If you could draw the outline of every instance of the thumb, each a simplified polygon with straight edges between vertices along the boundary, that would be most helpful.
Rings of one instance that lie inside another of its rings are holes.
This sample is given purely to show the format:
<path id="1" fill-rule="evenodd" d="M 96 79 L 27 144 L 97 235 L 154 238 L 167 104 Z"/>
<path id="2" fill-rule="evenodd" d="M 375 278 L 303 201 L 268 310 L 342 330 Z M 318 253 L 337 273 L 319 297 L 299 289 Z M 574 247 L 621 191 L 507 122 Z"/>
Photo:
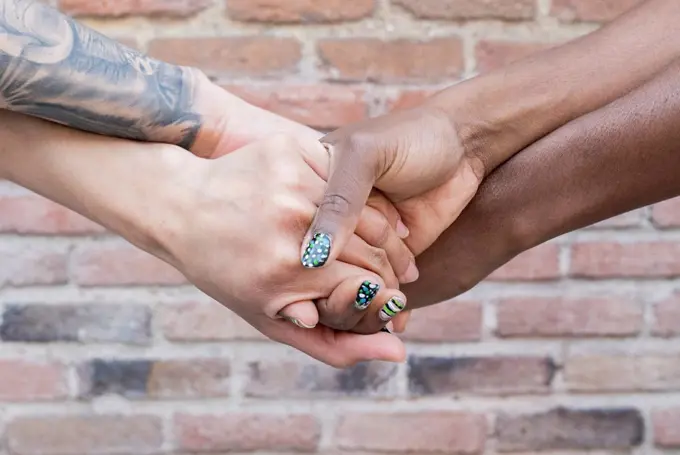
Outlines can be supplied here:
<path id="1" fill-rule="evenodd" d="M 317 308 L 313 301 L 302 301 L 289 304 L 279 311 L 278 315 L 301 328 L 310 329 L 315 327 L 319 321 L 319 316 Z"/>
<path id="2" fill-rule="evenodd" d="M 301 253 L 302 265 L 308 268 L 319 268 L 336 259 L 356 229 L 360 215 L 377 177 L 377 163 L 371 150 L 359 150 L 356 146 L 346 145 L 352 141 L 329 142 L 327 137 L 320 139 L 331 156 L 329 175 L 325 192 L 311 226 L 305 237 Z"/>

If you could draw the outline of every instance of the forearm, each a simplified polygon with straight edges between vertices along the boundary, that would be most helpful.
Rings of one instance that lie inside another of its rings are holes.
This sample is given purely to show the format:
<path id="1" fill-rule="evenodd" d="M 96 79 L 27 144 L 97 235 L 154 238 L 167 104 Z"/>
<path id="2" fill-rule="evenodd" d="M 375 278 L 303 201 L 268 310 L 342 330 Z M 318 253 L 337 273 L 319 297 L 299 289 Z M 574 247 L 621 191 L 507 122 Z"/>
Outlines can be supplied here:
<path id="1" fill-rule="evenodd" d="M 36 192 L 79 213 L 121 235 L 134 244 L 150 252 L 159 252 L 156 243 L 158 220 L 169 221 L 173 209 L 182 199 L 184 182 L 191 177 L 191 169 L 185 162 L 196 158 L 176 147 L 160 144 L 146 144 L 88 134 L 22 115 L 0 110 L 0 176 Z"/>
<path id="2" fill-rule="evenodd" d="M 484 181 L 473 201 L 457 220 L 428 251 L 418 258 L 420 280 L 406 288 L 410 306 L 425 306 L 439 302 L 465 291 L 519 253 L 557 236 L 631 210 L 680 195 L 680 128 L 680 62 L 675 64 L 643 86 L 600 109 L 578 118 L 525 149 L 499 168 Z"/>
<path id="3" fill-rule="evenodd" d="M 675 32 L 677 22 L 680 18 L 680 3 L 675 0 L 649 0 L 598 31 L 566 44 L 537 54 L 507 67 L 470 80 L 446 90 L 433 98 L 434 103 L 448 112 L 459 132 L 465 149 L 471 156 L 479 158 L 487 175 L 510 156 L 569 121 L 606 104 L 628 92 L 651 78 L 680 54 L 680 40 Z"/>

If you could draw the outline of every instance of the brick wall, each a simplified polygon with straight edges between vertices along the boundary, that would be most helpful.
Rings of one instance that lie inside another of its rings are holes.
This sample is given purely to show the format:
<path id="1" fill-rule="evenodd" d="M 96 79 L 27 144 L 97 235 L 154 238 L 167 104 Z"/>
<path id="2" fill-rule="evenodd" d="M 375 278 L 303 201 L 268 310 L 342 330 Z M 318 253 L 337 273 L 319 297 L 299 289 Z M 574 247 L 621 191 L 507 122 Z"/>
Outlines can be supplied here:
<path id="1" fill-rule="evenodd" d="M 279 345 L 269 344 L 238 319 L 192 290 L 177 273 L 81 218 L 18 188 L 0 182 L 0 431 L 3 454 L 74 454 L 217 453 L 430 454 L 557 453 L 561 454 L 680 453 L 680 202 L 672 200 L 564 237 L 522 255 L 458 302 L 416 312 L 407 335 L 411 357 L 407 365 L 363 365 L 348 371 L 333 371 Z M 533 51 L 587 33 L 638 1 L 632 0 L 528 0 L 226 0 L 60 0 L 60 6 L 100 30 L 168 60 L 201 66 L 221 83 L 254 102 L 323 130 L 414 102 L 435 88 L 498 66 Z"/>

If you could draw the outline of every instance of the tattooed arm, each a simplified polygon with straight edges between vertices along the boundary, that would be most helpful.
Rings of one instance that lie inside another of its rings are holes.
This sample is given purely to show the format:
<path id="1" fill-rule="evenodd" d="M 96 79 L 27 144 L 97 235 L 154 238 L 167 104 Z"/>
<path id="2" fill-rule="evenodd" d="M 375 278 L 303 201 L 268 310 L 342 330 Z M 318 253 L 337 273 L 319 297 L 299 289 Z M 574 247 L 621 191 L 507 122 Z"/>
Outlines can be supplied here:
<path id="1" fill-rule="evenodd" d="M 275 131 L 296 130 L 305 134 L 314 134 L 310 130 L 248 105 L 210 82 L 200 71 L 155 60 L 97 33 L 56 10 L 37 1 L 29 0 L 0 0 L 0 107 L 94 133 L 144 141 L 163 142 L 181 146 L 203 156 L 213 156 L 233 150 L 244 144 Z"/>

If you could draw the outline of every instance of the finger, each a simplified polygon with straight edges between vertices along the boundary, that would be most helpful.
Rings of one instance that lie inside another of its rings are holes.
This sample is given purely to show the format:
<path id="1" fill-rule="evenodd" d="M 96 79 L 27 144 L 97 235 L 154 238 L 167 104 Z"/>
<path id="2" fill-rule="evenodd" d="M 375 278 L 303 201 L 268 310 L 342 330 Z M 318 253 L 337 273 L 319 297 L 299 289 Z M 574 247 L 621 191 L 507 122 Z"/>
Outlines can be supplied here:
<path id="1" fill-rule="evenodd" d="M 360 362 L 373 360 L 404 363 L 406 356 L 405 346 L 402 341 L 393 335 L 385 333 L 379 333 L 371 335 L 360 335 L 347 332 L 339 332 L 324 326 L 320 325 L 312 329 L 303 329 L 295 326 L 285 321 L 268 319 L 261 325 L 261 331 L 272 339 L 293 347 L 320 361 L 337 368 L 347 368 Z"/>
<path id="2" fill-rule="evenodd" d="M 302 246 L 301 255 L 302 265 L 308 268 L 319 268 L 337 258 L 355 230 L 360 215 L 375 181 L 377 173 L 377 162 L 373 158 L 374 154 L 342 142 L 327 145 L 331 155 L 331 163 L 328 181 L 324 195 Z M 319 252 L 312 258 L 312 252 Z"/>
<path id="3" fill-rule="evenodd" d="M 405 239 L 409 234 L 409 230 L 402 220 L 399 212 L 389 199 L 377 189 L 373 189 L 370 194 L 366 205 L 379 211 L 382 215 L 386 217 L 390 224 L 395 230 L 400 239 Z"/>
<path id="4" fill-rule="evenodd" d="M 377 248 L 370 245 L 357 235 L 352 235 L 349 240 L 346 247 L 339 253 L 339 261 L 361 268 L 374 273 L 381 277 L 386 286 L 395 288 L 399 286 L 399 281 L 391 265 L 386 251 L 380 248 Z"/>
<path id="5" fill-rule="evenodd" d="M 406 309 L 407 300 L 403 293 L 394 289 L 381 291 L 380 295 L 375 298 L 370 306 L 363 314 L 361 319 L 352 330 L 352 332 L 362 334 L 372 334 L 378 332 L 395 318 L 399 314 Z"/>
<path id="6" fill-rule="evenodd" d="M 410 283 L 416 281 L 419 275 L 414 256 L 403 241 L 398 235 L 396 230 L 392 228 L 387 218 L 380 212 L 374 208 L 370 207 L 364 207 L 361 214 L 355 233 L 370 245 L 384 250 L 391 267 L 401 283 Z"/>
<path id="7" fill-rule="evenodd" d="M 393 328 L 395 333 L 401 333 L 405 332 L 407 325 L 411 315 L 411 310 L 404 310 L 395 316 L 392 320 Z"/>
<path id="8" fill-rule="evenodd" d="M 363 313 L 370 305 L 384 287 L 384 283 L 376 277 L 372 276 L 358 276 L 346 280 L 336 287 L 328 298 L 317 300 L 317 306 L 320 323 L 328 327 L 338 330 L 346 331 L 352 329 L 361 319 Z"/>
<path id="9" fill-rule="evenodd" d="M 279 311 L 279 316 L 301 328 L 306 329 L 314 328 L 319 323 L 319 314 L 316 305 L 311 301 L 302 301 L 294 303 L 288 305 Z"/>

